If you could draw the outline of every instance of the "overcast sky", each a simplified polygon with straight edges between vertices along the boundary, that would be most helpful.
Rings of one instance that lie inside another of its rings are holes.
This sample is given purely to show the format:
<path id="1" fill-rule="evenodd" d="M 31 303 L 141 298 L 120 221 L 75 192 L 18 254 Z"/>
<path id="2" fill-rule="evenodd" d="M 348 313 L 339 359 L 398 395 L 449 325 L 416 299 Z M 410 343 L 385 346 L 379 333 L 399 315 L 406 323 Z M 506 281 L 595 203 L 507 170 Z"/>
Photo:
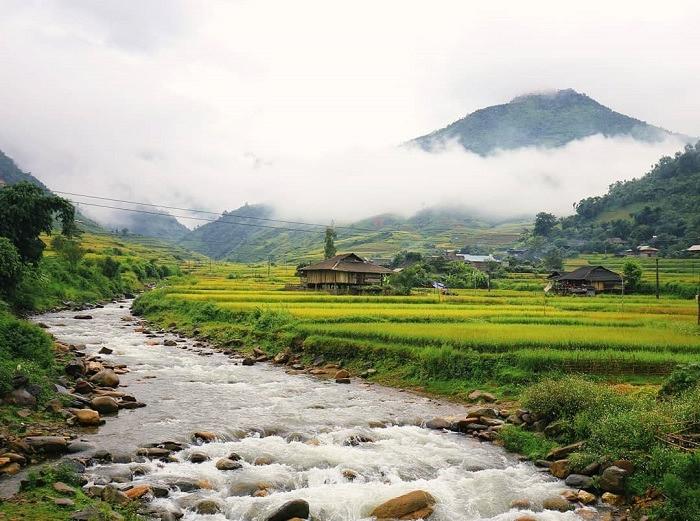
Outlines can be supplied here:
<path id="1" fill-rule="evenodd" d="M 603 190 L 611 180 L 642 175 L 661 153 L 674 152 L 677 142 L 648 147 L 617 140 L 588 140 L 558 153 L 531 151 L 525 166 L 517 152 L 490 162 L 452 149 L 439 158 L 394 149 L 396 144 L 443 126 L 472 111 L 534 90 L 573 88 L 618 111 L 677 132 L 700 137 L 700 68 L 698 64 L 700 3 L 692 1 L 481 2 L 461 1 L 307 1 L 55 0 L 0 0 L 0 148 L 53 188 L 223 210 L 248 202 L 270 202 L 286 209 L 284 213 L 342 220 L 380 211 L 410 211 L 439 202 L 477 204 L 472 188 L 490 175 L 522 183 L 532 176 L 560 183 L 562 175 L 591 175 L 553 203 L 552 182 L 531 186 L 530 203 L 517 206 L 517 211 L 532 212 L 544 205 L 561 214 L 577 199 Z M 508 197 L 493 197 L 492 205 L 503 212 L 514 209 Z M 568 166 L 576 156 L 585 162 L 568 173 Z M 379 190 L 366 197 L 372 179 Z M 518 187 L 501 184 L 502 193 Z"/>

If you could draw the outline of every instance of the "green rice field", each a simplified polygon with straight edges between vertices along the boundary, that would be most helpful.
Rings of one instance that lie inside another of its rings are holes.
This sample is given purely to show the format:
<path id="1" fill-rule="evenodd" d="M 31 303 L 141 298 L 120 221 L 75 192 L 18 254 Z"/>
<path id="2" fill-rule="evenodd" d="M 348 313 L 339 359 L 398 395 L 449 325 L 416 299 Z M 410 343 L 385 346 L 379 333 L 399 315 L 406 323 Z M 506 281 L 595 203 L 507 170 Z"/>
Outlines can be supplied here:
<path id="1" fill-rule="evenodd" d="M 194 267 L 189 275 L 175 279 L 157 297 L 163 310 L 178 308 L 185 316 L 210 305 L 221 314 L 209 326 L 219 334 L 228 327 L 238 335 L 249 333 L 263 339 L 269 331 L 257 331 L 249 316 L 273 316 L 283 338 L 302 342 L 307 355 L 366 361 L 389 360 L 411 367 L 416 374 L 436 378 L 471 378 L 478 374 L 488 379 L 526 381 L 546 373 L 583 373 L 615 377 L 653 378 L 670 373 L 677 364 L 700 360 L 700 329 L 697 324 L 697 305 L 694 300 L 664 295 L 659 299 L 652 295 L 601 295 L 594 297 L 544 296 L 543 281 L 531 274 L 525 274 L 538 289 L 457 290 L 455 295 L 438 295 L 431 290 L 418 288 L 409 296 L 364 296 L 338 295 L 293 289 L 298 282 L 291 267 L 269 267 L 229 264 Z M 661 277 L 675 277 L 685 283 L 692 283 L 694 268 L 691 260 L 673 260 Z M 191 320 L 191 327 L 206 328 L 207 324 Z M 580 265 L 584 259 L 575 259 L 570 265 Z M 592 258 L 593 264 L 605 260 Z"/>

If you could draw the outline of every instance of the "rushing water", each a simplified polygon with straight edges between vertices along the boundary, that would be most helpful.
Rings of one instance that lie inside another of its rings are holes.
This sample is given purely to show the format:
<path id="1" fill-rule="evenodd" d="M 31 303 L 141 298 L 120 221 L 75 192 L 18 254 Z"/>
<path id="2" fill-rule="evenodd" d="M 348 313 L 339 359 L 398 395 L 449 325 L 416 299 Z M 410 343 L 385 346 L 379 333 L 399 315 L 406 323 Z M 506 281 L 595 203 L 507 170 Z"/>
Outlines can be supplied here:
<path id="1" fill-rule="evenodd" d="M 120 411 L 118 418 L 111 419 L 95 433 L 85 433 L 83 439 L 114 453 L 130 453 L 148 443 L 168 440 L 190 442 L 193 431 L 208 430 L 221 434 L 226 441 L 190 447 L 176 454 L 178 461 L 114 464 L 89 470 L 140 483 L 173 483 L 184 478 L 208 481 L 211 489 L 174 493 L 153 503 L 159 505 L 177 504 L 185 510 L 185 520 L 264 520 L 271 511 L 290 499 L 301 498 L 309 501 L 312 517 L 321 521 L 367 520 L 372 509 L 385 500 L 419 488 L 430 492 L 438 501 L 430 521 L 485 520 L 511 521 L 529 512 L 510 509 L 511 500 L 528 498 L 536 511 L 544 498 L 558 495 L 564 484 L 496 447 L 459 434 L 434 431 L 418 427 L 421 420 L 464 412 L 461 407 L 358 381 L 346 386 L 304 375 L 290 375 L 270 364 L 240 365 L 224 354 L 194 347 L 192 341 L 180 342 L 177 347 L 147 345 L 148 337 L 122 318 L 129 316 L 128 305 L 111 304 L 102 309 L 90 310 L 93 320 L 74 320 L 72 312 L 51 313 L 38 317 L 60 341 L 86 345 L 86 353 L 95 353 L 104 345 L 115 351 L 102 359 L 128 365 L 131 373 L 120 376 L 124 391 L 147 403 L 147 408 Z M 217 499 L 223 508 L 220 514 L 206 516 L 195 513 L 190 507 L 201 498 Z M 244 458 L 243 469 L 225 472 L 216 469 L 215 461 L 234 452 Z M 576 513 L 537 512 L 537 520 L 580 520 Z M 212 459 L 196 465 L 186 458 L 194 450 L 206 452 Z M 358 434 L 374 441 L 357 445 L 347 444 L 348 438 Z M 270 495 L 261 498 L 250 495 L 262 485 Z M 252 465 L 257 457 L 269 458 L 270 465 Z M 350 469 L 357 477 L 348 476 Z"/>

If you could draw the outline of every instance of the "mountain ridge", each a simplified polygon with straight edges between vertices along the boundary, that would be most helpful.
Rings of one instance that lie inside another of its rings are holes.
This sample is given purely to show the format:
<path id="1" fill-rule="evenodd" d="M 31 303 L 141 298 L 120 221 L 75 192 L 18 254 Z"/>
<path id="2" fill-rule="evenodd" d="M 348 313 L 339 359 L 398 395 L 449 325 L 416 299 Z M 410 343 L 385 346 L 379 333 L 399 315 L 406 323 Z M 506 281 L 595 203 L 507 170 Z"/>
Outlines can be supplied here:
<path id="1" fill-rule="evenodd" d="M 487 155 L 500 149 L 507 150 L 531 146 L 550 148 L 562 146 L 572 141 L 600 134 L 607 137 L 627 136 L 642 142 L 659 142 L 671 136 L 688 143 L 693 139 L 612 110 L 586 95 L 569 88 L 546 93 L 531 93 L 518 96 L 505 103 L 476 110 L 442 128 L 410 140 L 407 144 L 417 146 L 429 152 L 439 150 L 454 140 L 465 149 L 481 155 Z"/>

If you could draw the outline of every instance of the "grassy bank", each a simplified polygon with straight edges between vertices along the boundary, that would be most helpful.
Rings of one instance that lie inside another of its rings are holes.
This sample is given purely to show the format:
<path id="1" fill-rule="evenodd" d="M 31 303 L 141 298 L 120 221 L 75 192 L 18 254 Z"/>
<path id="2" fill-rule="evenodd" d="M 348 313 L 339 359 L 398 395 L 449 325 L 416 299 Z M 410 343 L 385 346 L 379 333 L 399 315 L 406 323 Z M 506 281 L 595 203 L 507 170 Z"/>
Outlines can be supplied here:
<path id="1" fill-rule="evenodd" d="M 510 425 L 504 432 L 503 441 L 508 448 L 537 459 L 554 446 L 584 440 L 585 448 L 570 457 L 573 472 L 594 461 L 604 464 L 618 460 L 630 461 L 636 470 L 626 486 L 631 496 L 660 495 L 668 500 L 652 509 L 657 519 L 693 519 L 700 514 L 700 473 L 695 474 L 699 459 L 672 446 L 667 438 L 680 425 L 691 431 L 697 427 L 693 404 L 700 397 L 697 378 L 677 370 L 697 360 L 700 353 L 700 333 L 694 321 L 695 302 L 679 298 L 636 295 L 588 298 L 544 297 L 539 292 L 504 290 L 491 291 L 463 290 L 450 297 L 439 297 L 429 291 L 418 291 L 410 296 L 340 296 L 300 291 L 283 291 L 285 284 L 294 283 L 292 268 L 274 267 L 268 276 L 263 266 L 222 265 L 168 280 L 166 287 L 140 296 L 133 310 L 164 327 L 174 327 L 226 347 L 262 346 L 270 355 L 287 348 L 299 352 L 308 363 L 318 358 L 340 363 L 358 374 L 370 367 L 376 370 L 373 381 L 464 399 L 473 388 L 492 390 L 502 399 L 515 400 L 552 426 L 545 434 Z M 660 397 L 658 388 L 670 379 L 688 383 Z"/>

